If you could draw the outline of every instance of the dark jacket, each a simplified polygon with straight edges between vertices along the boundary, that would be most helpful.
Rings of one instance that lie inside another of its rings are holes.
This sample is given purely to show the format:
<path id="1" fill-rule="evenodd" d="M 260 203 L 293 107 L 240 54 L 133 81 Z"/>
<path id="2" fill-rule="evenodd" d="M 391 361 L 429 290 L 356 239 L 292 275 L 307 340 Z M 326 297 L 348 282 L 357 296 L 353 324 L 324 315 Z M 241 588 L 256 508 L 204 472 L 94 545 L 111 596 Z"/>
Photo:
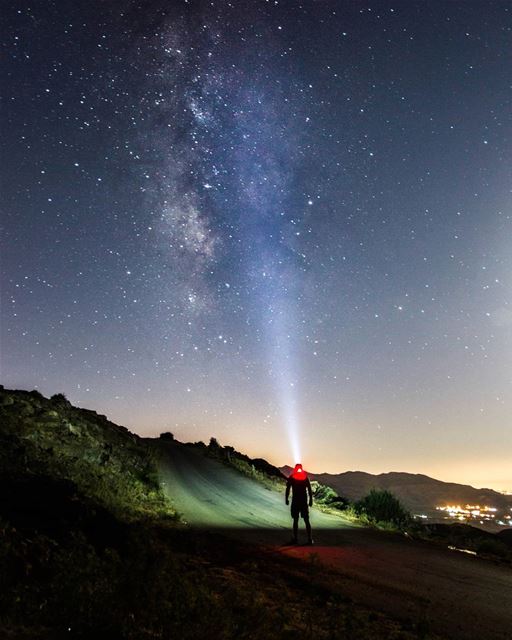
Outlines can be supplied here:
<path id="1" fill-rule="evenodd" d="M 309 502 L 312 503 L 312 490 L 309 478 L 298 479 L 292 475 L 287 479 L 286 492 L 286 499 L 288 502 L 290 490 L 292 491 L 292 504 L 297 504 L 304 505 L 308 504 L 308 495 L 309 497 Z"/>

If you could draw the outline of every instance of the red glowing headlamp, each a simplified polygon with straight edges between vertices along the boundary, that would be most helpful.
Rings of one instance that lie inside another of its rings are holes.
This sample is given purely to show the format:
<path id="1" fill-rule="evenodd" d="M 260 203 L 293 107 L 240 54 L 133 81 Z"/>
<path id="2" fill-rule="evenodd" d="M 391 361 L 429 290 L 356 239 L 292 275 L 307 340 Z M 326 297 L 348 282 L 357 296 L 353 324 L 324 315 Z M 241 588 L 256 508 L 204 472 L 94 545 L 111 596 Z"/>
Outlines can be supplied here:
<path id="1" fill-rule="evenodd" d="M 307 475 L 303 469 L 301 464 L 296 464 L 294 469 L 292 473 L 292 477 L 298 480 L 302 480 L 306 479 Z"/>

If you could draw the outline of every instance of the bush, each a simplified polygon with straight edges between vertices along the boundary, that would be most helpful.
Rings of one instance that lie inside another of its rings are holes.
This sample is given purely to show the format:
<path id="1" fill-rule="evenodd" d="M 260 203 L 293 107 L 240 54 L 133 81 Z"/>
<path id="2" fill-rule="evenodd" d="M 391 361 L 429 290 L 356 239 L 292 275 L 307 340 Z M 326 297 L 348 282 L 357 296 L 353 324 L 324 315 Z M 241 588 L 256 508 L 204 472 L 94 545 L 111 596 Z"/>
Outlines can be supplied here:
<path id="1" fill-rule="evenodd" d="M 346 510 L 349 505 L 349 500 L 346 498 L 337 494 L 335 490 L 328 486 L 320 484 L 316 481 L 312 481 L 311 484 L 315 501 L 318 504 L 322 504 L 326 506 L 340 510 Z"/>
<path id="2" fill-rule="evenodd" d="M 221 449 L 221 447 L 218 441 L 215 437 L 211 437 L 208 446 L 210 450 L 217 451 Z"/>
<path id="3" fill-rule="evenodd" d="M 488 555 L 497 556 L 501 558 L 509 558 L 511 554 L 507 546 L 502 542 L 498 540 L 488 539 L 483 539 L 477 543 L 476 548 L 477 553 L 484 555 Z"/>
<path id="4" fill-rule="evenodd" d="M 52 402 L 62 404 L 70 404 L 68 400 L 65 395 L 66 394 L 60 393 L 59 393 L 52 395 L 51 398 L 50 398 Z"/>
<path id="5" fill-rule="evenodd" d="M 160 437 L 161 440 L 170 441 L 174 441 L 174 435 L 170 432 L 163 432 L 165 433 L 161 433 L 159 437 Z"/>
<path id="6" fill-rule="evenodd" d="M 398 527 L 403 527 L 410 521 L 410 515 L 395 496 L 390 492 L 386 490 L 371 490 L 369 494 L 354 504 L 354 508 L 355 512 L 359 517 L 364 516 L 370 522 L 375 524 L 380 523 L 390 523 Z"/>

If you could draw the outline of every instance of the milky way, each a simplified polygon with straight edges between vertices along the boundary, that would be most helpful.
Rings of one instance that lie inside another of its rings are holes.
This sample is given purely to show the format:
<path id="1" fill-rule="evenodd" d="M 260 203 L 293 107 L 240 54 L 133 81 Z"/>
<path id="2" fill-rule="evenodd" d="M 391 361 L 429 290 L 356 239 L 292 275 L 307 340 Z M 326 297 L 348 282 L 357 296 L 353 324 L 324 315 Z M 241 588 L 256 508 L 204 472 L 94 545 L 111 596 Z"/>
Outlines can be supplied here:
<path id="1" fill-rule="evenodd" d="M 3 123 L 2 384 L 65 393 L 72 402 L 98 410 L 139 433 L 154 435 L 170 429 L 182 440 L 217 439 L 279 464 L 301 461 L 312 470 L 414 471 L 452 480 L 512 489 L 507 453 L 511 449 L 510 408 L 512 401 L 512 217 L 512 16 L 507 2 L 145 2 L 91 2 L 35 2 L 29 8 L 8 2 L 2 40 L 5 61 Z"/>

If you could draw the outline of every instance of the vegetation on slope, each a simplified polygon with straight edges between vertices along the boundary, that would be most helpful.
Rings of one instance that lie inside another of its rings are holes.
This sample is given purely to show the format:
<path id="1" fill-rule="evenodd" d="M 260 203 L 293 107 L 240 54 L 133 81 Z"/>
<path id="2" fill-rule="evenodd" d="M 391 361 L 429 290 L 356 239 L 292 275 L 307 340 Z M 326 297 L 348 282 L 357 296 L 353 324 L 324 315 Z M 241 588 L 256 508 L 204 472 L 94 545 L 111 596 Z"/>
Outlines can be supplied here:
<path id="1" fill-rule="evenodd" d="M 346 512 L 350 505 L 350 503 L 347 498 L 339 495 L 335 490 L 314 480 L 311 482 L 315 503 L 329 511 L 335 510 L 336 511 L 342 511 Z"/>
<path id="2" fill-rule="evenodd" d="M 8 477 L 63 479 L 71 483 L 80 494 L 123 518 L 158 517 L 175 517 L 175 513 L 159 487 L 156 467 L 151 450 L 142 439 L 93 411 L 73 407 L 62 394 L 57 394 L 49 400 L 36 391 L 8 391 L 0 387 L 0 467 L 5 483 Z"/>
<path id="3" fill-rule="evenodd" d="M 268 488 L 281 490 L 285 482 L 285 478 L 279 469 L 275 467 L 263 459 L 253 459 L 229 446 L 222 446 L 218 443 L 217 439 L 212 437 L 207 447 L 202 443 L 196 443 L 194 446 L 202 448 L 207 455 L 233 468 L 242 474 L 259 482 Z"/>
<path id="4" fill-rule="evenodd" d="M 395 496 L 390 492 L 386 490 L 379 490 L 373 489 L 363 498 L 354 504 L 353 508 L 357 516 L 370 523 L 376 525 L 389 525 L 399 528 L 403 528 L 412 521 L 410 515 Z"/>

